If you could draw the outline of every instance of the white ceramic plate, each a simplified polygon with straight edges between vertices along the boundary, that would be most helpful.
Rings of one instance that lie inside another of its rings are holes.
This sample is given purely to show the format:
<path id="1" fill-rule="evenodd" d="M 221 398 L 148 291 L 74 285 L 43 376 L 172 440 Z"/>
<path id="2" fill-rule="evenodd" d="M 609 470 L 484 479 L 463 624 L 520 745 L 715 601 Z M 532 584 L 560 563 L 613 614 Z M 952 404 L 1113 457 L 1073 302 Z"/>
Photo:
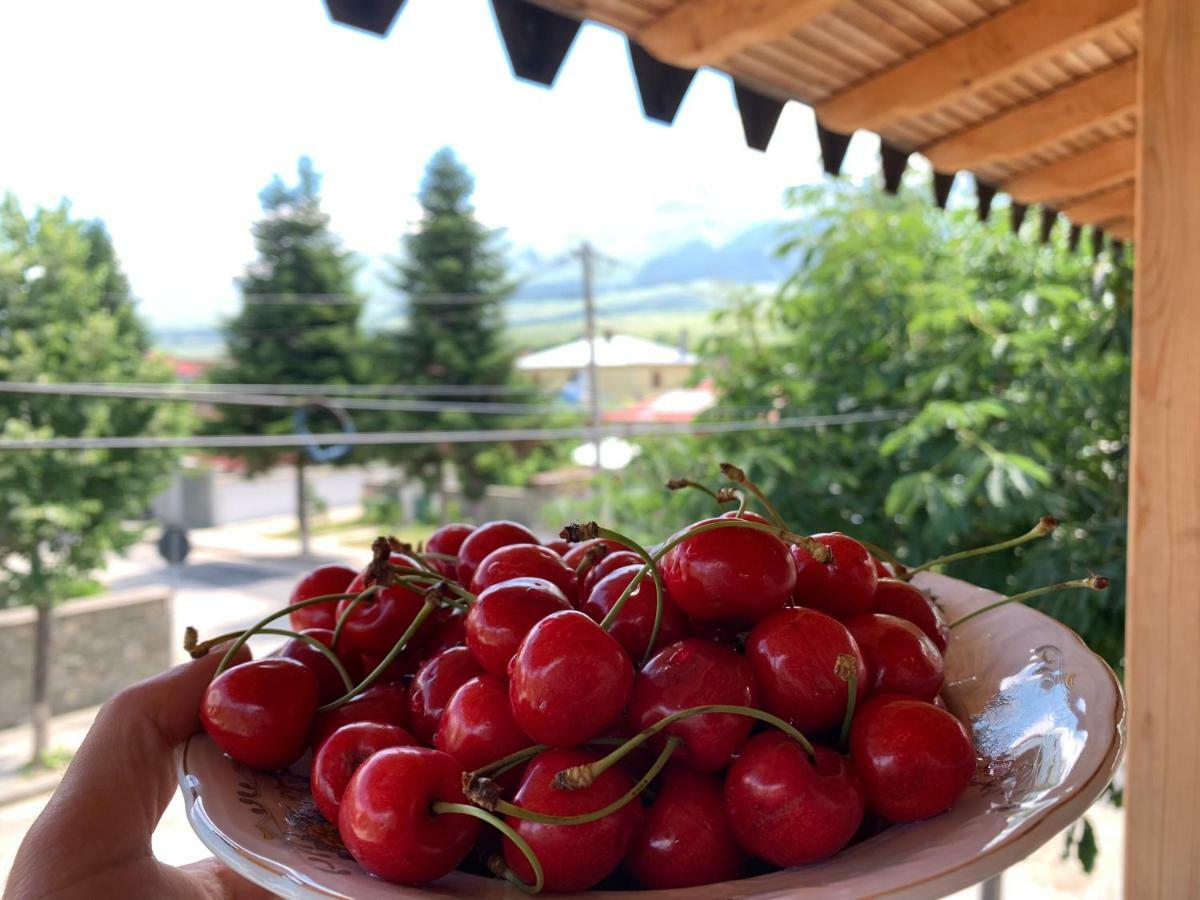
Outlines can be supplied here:
<path id="1" fill-rule="evenodd" d="M 952 811 L 929 821 L 892 828 L 819 864 L 721 884 L 668 892 L 589 892 L 589 898 L 800 898 L 939 897 L 983 880 L 1019 861 L 1083 814 L 1109 783 L 1121 758 L 1124 735 L 1124 703 L 1120 686 L 1108 666 L 1067 627 L 1032 609 L 1013 604 L 976 618 L 954 632 L 946 661 L 947 682 L 943 694 L 951 711 L 970 725 L 981 762 L 972 786 Z M 266 774 L 235 765 L 203 735 L 192 738 L 180 754 L 179 777 L 192 827 L 212 852 L 242 875 L 284 897 L 375 900 L 437 896 L 487 898 L 521 896 L 504 882 L 457 872 L 421 889 L 387 884 L 364 873 L 343 850 L 334 828 L 324 821 L 309 798 L 307 778 L 299 774 Z M 917 579 L 943 606 L 950 621 L 996 598 L 995 594 L 943 576 L 929 575 Z"/>

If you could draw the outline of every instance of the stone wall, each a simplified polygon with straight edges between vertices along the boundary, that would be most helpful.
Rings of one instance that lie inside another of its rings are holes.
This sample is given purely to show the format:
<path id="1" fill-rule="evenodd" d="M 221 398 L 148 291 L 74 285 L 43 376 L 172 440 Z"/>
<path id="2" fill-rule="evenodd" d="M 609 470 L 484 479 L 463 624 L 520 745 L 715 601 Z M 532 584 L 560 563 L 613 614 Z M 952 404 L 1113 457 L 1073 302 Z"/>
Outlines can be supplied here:
<path id="1" fill-rule="evenodd" d="M 168 591 L 158 586 L 65 602 L 55 608 L 52 663 L 50 681 L 53 713 L 58 713 L 98 705 L 125 686 L 168 668 L 171 662 L 171 612 Z M 27 722 L 30 712 L 35 612 L 31 606 L 0 610 L 0 729 Z"/>

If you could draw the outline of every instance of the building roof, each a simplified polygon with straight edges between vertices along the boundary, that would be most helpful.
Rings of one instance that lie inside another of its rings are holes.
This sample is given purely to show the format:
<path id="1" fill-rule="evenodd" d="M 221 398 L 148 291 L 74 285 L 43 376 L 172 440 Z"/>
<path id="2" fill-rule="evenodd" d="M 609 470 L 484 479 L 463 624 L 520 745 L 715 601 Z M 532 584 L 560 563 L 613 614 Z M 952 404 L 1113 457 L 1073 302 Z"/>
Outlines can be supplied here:
<path id="1" fill-rule="evenodd" d="M 597 337 L 595 341 L 596 365 L 603 368 L 646 366 L 695 365 L 695 355 L 678 348 L 630 335 L 612 334 Z M 587 339 L 580 339 L 527 354 L 518 358 L 515 364 L 519 371 L 530 371 L 585 368 L 589 362 L 589 351 Z"/>
<path id="2" fill-rule="evenodd" d="M 621 409 L 611 411 L 605 414 L 604 420 L 610 422 L 691 422 L 701 413 L 713 407 L 717 400 L 713 380 L 707 379 L 694 387 L 670 389 Z"/>

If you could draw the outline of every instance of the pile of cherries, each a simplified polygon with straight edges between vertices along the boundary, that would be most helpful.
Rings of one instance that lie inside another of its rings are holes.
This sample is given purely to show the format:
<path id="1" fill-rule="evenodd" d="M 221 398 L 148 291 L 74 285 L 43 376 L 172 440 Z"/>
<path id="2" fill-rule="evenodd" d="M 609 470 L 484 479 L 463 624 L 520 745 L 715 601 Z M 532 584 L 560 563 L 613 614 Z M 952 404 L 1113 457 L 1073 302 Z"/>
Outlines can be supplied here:
<path id="1" fill-rule="evenodd" d="M 297 583 L 289 605 L 244 632 L 185 645 L 197 656 L 235 637 L 201 704 L 207 734 L 237 763 L 272 771 L 295 765 L 311 750 L 311 796 L 358 864 L 378 877 L 406 884 L 429 883 L 456 868 L 492 872 L 529 891 L 583 891 L 596 885 L 682 888 L 822 860 L 892 824 L 926 819 L 950 809 L 972 781 L 977 757 L 968 732 L 940 699 L 950 629 L 934 599 L 908 580 L 915 571 L 995 547 L 955 554 L 909 570 L 843 533 L 794 534 L 739 469 L 724 467 L 740 488 L 708 493 L 739 508 L 686 526 L 652 551 L 594 523 L 569 526 L 548 544 L 514 521 L 444 525 L 419 549 L 380 537 L 364 571 L 326 564 Z M 259 632 L 289 636 L 279 655 L 230 666 L 238 646 Z M 1045 518 L 1029 534 L 997 546 L 1009 547 L 1050 532 L 1055 523 Z M 761 498 L 769 518 L 746 511 L 743 490 Z M 1052 586 L 1100 588 L 1102 577 Z M 294 631 L 269 626 L 289 614 Z"/>

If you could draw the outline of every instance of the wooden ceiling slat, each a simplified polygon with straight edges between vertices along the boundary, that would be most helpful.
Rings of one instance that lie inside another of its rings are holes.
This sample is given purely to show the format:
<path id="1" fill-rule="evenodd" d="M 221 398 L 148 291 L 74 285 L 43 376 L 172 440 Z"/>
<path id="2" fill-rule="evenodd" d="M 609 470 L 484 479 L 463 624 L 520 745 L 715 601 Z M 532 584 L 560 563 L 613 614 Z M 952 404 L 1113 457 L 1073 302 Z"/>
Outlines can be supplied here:
<path id="1" fill-rule="evenodd" d="M 1040 146 L 1061 139 L 1136 108 L 1136 63 L 1128 61 L 1101 72 L 937 142 L 922 150 L 934 166 L 945 171 L 974 167 L 993 160 L 1023 155 Z"/>
<path id="2" fill-rule="evenodd" d="M 994 83 L 1080 43 L 1137 15 L 1138 0 L 1090 0 L 1086 3 L 1064 3 L 1059 0 L 1028 0 L 985 21 L 878 75 L 869 78 L 821 103 L 815 112 L 826 126 L 842 131 L 864 128 L 876 130 L 894 120 L 933 109 Z"/>
<path id="3" fill-rule="evenodd" d="M 851 3 L 835 9 L 832 13 L 813 25 L 812 30 L 822 31 L 832 38 L 856 42 L 872 55 L 877 61 L 877 65 L 892 65 L 913 53 L 920 45 L 898 29 L 883 21 L 856 3 Z"/>
<path id="4" fill-rule="evenodd" d="M 760 77 L 769 81 L 773 80 L 790 95 L 802 100 L 810 100 L 826 95 L 832 91 L 837 83 L 827 72 L 800 56 L 788 54 L 769 44 L 764 44 L 742 53 L 728 62 L 724 68 L 733 75 L 748 69 L 756 70 Z"/>
<path id="5" fill-rule="evenodd" d="M 881 42 L 877 38 L 865 35 L 833 16 L 828 16 L 804 30 L 804 39 L 812 46 L 820 47 L 827 55 L 840 57 L 857 71 L 877 70 L 894 64 L 903 58 L 903 54 Z"/>
<path id="6" fill-rule="evenodd" d="M 1134 187 L 1131 182 L 1113 188 L 1109 188 L 1078 200 L 1062 205 L 1061 212 L 1076 224 L 1091 224 L 1105 226 L 1110 222 L 1132 217 L 1134 206 Z"/>
<path id="7" fill-rule="evenodd" d="M 853 79 L 857 70 L 854 64 L 842 58 L 837 47 L 828 48 L 820 35 L 812 36 L 806 31 L 783 41 L 761 45 L 754 50 L 770 46 L 784 54 L 803 58 L 810 65 L 818 67 L 826 71 L 838 90 Z"/>
<path id="8" fill-rule="evenodd" d="M 939 0 L 912 0 L 910 5 L 914 12 L 937 29 L 943 37 L 961 31 L 969 25 L 971 20 L 958 15 Z"/>
<path id="9" fill-rule="evenodd" d="M 1029 203 L 1080 196 L 1126 182 L 1133 178 L 1135 171 L 1135 138 L 1123 137 L 1097 146 L 1076 155 L 1023 172 L 1002 185 L 1003 189 L 1020 202 Z"/>
<path id="10" fill-rule="evenodd" d="M 859 5 L 896 29 L 901 31 L 912 39 L 919 49 L 941 38 L 943 33 L 915 14 L 904 4 L 896 0 L 860 0 Z"/>
<path id="11" fill-rule="evenodd" d="M 744 3 L 737 0 L 684 0 L 642 28 L 636 36 L 639 43 L 662 61 L 686 68 L 718 64 L 754 44 L 774 39 L 792 32 L 832 9 L 842 0 L 760 0 L 754 3 Z"/>

